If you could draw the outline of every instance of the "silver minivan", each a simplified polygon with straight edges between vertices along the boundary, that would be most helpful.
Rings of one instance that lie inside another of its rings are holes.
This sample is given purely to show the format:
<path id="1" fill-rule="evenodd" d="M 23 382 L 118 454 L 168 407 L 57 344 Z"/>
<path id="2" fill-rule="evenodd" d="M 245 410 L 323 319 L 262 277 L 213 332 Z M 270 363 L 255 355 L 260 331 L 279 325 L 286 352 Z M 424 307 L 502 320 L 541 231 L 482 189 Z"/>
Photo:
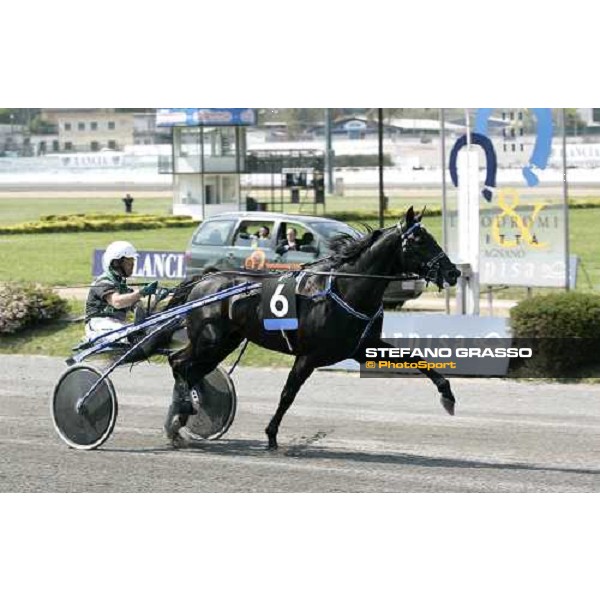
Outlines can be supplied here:
<path id="1" fill-rule="evenodd" d="M 193 234 L 186 252 L 186 275 L 190 276 L 216 270 L 240 269 L 297 270 L 303 264 L 326 256 L 329 252 L 329 239 L 343 232 L 357 237 L 359 232 L 343 222 L 315 216 L 265 212 L 233 212 L 220 214 L 204 220 Z M 417 298 L 423 292 L 425 281 L 393 281 L 387 288 L 383 301 L 387 307 L 398 306 L 407 300 Z M 286 231 L 294 229 L 297 249 L 286 250 Z"/>

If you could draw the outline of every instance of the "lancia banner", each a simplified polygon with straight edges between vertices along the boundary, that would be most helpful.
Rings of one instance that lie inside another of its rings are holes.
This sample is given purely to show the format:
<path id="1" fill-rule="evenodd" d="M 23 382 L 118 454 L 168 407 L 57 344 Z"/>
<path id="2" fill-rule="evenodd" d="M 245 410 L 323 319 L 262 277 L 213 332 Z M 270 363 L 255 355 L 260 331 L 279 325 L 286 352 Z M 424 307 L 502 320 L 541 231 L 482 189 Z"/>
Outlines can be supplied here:
<path id="1" fill-rule="evenodd" d="M 183 279 L 185 276 L 185 270 L 184 253 L 168 251 L 139 251 L 139 255 L 137 259 L 132 277 L 148 279 Z M 102 265 L 102 259 L 105 249 L 95 249 L 93 259 L 93 276 L 95 277 L 101 274 L 103 270 Z"/>

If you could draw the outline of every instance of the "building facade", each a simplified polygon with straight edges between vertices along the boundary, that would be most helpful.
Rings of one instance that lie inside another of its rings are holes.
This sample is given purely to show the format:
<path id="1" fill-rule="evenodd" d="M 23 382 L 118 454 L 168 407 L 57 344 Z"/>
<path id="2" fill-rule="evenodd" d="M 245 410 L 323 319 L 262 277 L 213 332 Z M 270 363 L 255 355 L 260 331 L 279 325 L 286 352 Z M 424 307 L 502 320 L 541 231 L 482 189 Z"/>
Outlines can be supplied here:
<path id="1" fill-rule="evenodd" d="M 75 109 L 43 109 L 42 114 L 43 119 L 56 124 L 58 131 L 58 146 L 60 152 L 75 152 L 79 151 L 92 152 L 108 149 L 113 150 L 122 150 L 125 146 L 134 144 L 134 113 L 117 112 L 115 109 L 81 108 Z"/>

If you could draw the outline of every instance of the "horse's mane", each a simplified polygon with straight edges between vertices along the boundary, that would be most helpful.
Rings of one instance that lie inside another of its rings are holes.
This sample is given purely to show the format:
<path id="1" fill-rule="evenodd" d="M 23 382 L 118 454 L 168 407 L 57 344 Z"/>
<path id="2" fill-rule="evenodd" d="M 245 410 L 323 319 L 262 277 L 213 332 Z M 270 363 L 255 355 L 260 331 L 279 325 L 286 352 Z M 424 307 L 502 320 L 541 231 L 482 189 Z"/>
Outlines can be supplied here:
<path id="1" fill-rule="evenodd" d="M 375 241 L 380 237 L 384 230 L 374 230 L 369 225 L 363 224 L 362 226 L 366 233 L 358 239 L 349 234 L 345 233 L 341 233 L 332 238 L 328 244 L 332 253 L 328 258 L 333 264 L 336 267 L 355 261 L 368 249 L 372 246 Z"/>

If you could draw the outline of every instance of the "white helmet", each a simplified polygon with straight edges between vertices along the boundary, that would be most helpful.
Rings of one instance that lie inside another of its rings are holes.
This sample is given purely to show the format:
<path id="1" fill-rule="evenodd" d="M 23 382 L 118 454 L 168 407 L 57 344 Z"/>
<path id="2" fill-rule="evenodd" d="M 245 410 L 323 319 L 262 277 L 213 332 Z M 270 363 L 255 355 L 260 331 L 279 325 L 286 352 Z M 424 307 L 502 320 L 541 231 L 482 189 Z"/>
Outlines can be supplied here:
<path id="1" fill-rule="evenodd" d="M 102 265 L 104 270 L 107 271 L 112 261 L 126 257 L 131 258 L 137 258 L 138 254 L 136 249 L 131 243 L 124 241 L 115 241 L 108 246 L 102 258 Z"/>

